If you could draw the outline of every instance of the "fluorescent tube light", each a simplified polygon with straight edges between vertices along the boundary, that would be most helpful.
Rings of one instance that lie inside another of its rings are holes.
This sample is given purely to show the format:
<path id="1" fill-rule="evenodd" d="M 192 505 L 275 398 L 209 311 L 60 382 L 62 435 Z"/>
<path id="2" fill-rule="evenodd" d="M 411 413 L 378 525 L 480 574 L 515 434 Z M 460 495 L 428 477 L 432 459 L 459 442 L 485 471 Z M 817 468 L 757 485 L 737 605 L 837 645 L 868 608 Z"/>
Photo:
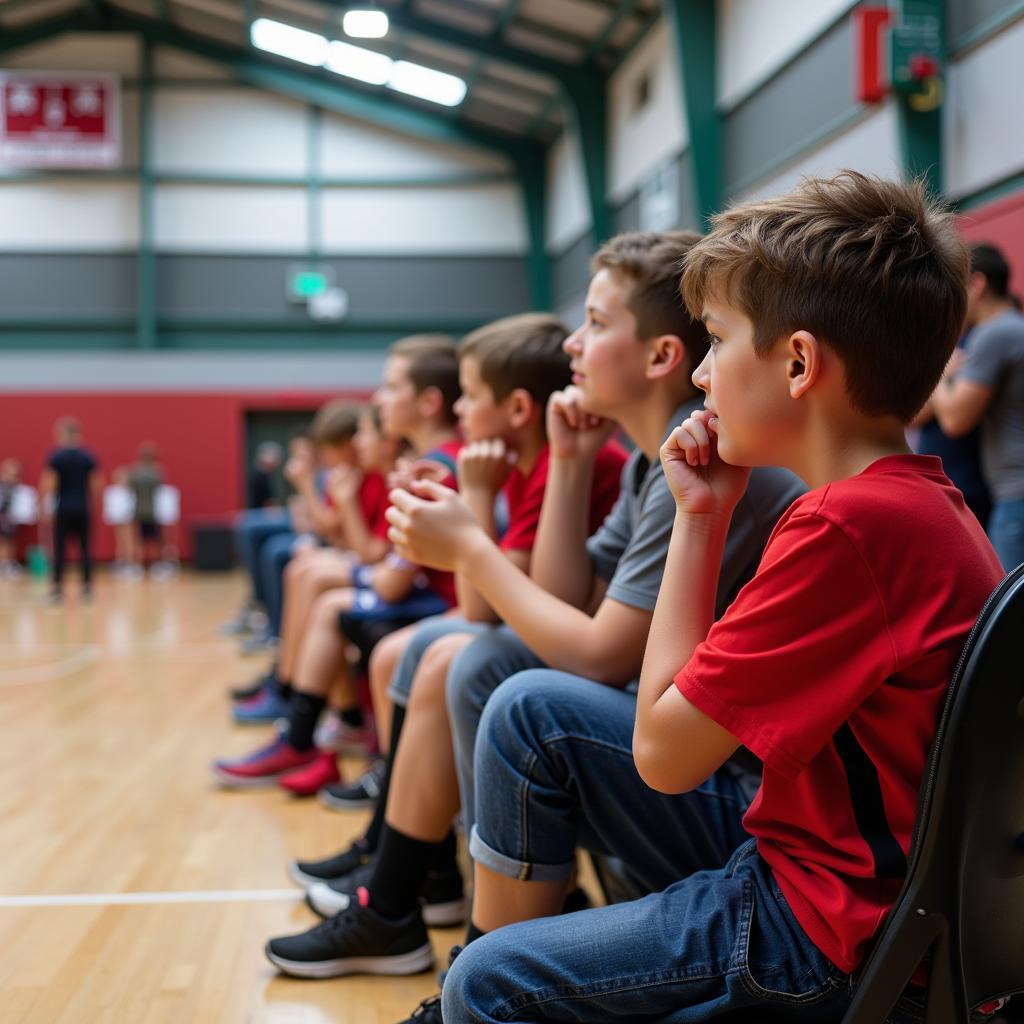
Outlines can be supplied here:
<path id="1" fill-rule="evenodd" d="M 389 20 L 387 15 L 384 11 L 373 9 L 353 9 L 346 12 L 343 17 L 342 24 L 344 32 L 349 36 L 355 38 L 381 38 L 387 35 L 389 28 Z"/>
<path id="2" fill-rule="evenodd" d="M 388 86 L 397 91 L 446 106 L 457 106 L 464 99 L 467 89 L 466 82 L 456 76 L 407 61 L 395 61 Z"/>
<path id="3" fill-rule="evenodd" d="M 375 85 L 384 85 L 389 81 L 394 63 L 388 56 L 360 47 L 340 41 L 334 41 L 329 44 L 326 65 L 328 69 L 336 73 Z"/>
<path id="4" fill-rule="evenodd" d="M 327 56 L 327 39 L 322 35 L 269 19 L 261 18 L 253 22 L 251 28 L 251 40 L 253 45 L 259 49 L 313 66 L 322 66 Z"/>

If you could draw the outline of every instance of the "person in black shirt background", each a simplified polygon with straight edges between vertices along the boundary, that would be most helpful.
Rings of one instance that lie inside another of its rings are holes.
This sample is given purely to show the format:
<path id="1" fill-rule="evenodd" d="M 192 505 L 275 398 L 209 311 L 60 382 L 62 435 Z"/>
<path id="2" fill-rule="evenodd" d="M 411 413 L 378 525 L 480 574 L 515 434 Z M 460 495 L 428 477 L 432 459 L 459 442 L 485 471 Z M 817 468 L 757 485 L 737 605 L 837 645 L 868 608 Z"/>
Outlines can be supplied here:
<path id="1" fill-rule="evenodd" d="M 81 445 L 80 425 L 74 419 L 66 418 L 58 421 L 55 427 L 55 439 L 58 446 L 49 458 L 40 486 L 44 510 L 48 506 L 47 497 L 55 495 L 53 527 L 54 558 L 52 600 L 59 601 L 62 595 L 62 582 L 68 536 L 76 537 L 79 545 L 83 578 L 83 596 L 90 597 L 91 579 L 90 535 L 90 507 L 101 485 L 96 458 Z"/>

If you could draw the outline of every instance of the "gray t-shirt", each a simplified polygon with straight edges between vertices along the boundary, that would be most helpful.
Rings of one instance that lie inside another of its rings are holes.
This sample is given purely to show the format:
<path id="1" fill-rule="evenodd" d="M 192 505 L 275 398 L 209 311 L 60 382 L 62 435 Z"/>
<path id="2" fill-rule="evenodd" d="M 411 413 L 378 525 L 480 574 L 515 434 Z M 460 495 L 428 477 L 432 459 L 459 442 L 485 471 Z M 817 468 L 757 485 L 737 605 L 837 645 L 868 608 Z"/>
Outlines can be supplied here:
<path id="1" fill-rule="evenodd" d="M 675 502 L 665 480 L 660 460 L 651 465 L 641 451 L 633 451 L 623 470 L 620 497 L 600 528 L 586 544 L 597 575 L 609 582 L 607 597 L 629 606 L 652 611 L 657 601 L 675 515 Z M 722 562 L 715 615 L 721 614 L 741 587 L 754 575 L 770 533 L 781 514 L 807 488 L 795 475 L 783 469 L 767 468 L 753 470 L 747 491 L 734 512 Z M 702 395 L 681 406 L 673 416 L 664 438 L 704 401 Z"/>
<path id="2" fill-rule="evenodd" d="M 1014 310 L 1006 310 L 973 329 L 967 344 L 967 355 L 959 374 L 963 378 L 993 389 L 993 397 L 982 422 L 982 454 L 983 468 L 995 501 L 1024 500 L 1024 316 Z"/>

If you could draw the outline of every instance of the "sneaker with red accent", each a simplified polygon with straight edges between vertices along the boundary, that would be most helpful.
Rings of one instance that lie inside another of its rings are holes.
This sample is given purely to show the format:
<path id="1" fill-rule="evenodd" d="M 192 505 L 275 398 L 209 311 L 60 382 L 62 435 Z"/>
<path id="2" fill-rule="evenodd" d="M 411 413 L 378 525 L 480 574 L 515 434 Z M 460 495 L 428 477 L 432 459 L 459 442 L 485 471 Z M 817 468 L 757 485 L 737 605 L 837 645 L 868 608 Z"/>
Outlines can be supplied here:
<path id="1" fill-rule="evenodd" d="M 231 788 L 254 787 L 274 784 L 281 775 L 309 764 L 317 758 L 319 752 L 314 748 L 302 752 L 290 745 L 285 739 L 279 737 L 245 757 L 233 760 L 217 760 L 212 767 L 213 774 L 222 785 Z"/>
<path id="2" fill-rule="evenodd" d="M 339 782 L 341 777 L 337 764 L 337 755 L 330 751 L 318 751 L 315 759 L 304 766 L 285 773 L 278 778 L 278 783 L 282 788 L 296 796 L 304 797 L 316 794 L 323 786 Z"/>

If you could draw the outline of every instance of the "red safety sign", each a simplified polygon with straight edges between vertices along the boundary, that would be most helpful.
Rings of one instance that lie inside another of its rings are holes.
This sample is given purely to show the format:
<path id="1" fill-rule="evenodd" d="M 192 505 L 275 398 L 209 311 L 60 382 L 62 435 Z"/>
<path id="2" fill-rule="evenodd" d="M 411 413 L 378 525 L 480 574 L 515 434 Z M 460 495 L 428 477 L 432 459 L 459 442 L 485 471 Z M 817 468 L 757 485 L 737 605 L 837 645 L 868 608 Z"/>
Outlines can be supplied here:
<path id="1" fill-rule="evenodd" d="M 6 71 L 0 76 L 0 165 L 22 168 L 110 168 L 120 166 L 121 157 L 120 100 L 118 79 L 114 75 L 99 73 Z"/>

